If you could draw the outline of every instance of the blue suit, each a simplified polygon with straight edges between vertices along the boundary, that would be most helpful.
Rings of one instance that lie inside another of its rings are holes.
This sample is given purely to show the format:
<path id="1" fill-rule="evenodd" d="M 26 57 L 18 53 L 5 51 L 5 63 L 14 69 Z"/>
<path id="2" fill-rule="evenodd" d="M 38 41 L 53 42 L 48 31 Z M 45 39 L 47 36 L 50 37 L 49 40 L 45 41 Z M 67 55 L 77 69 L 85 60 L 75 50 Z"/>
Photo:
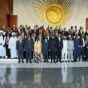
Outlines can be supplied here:
<path id="1" fill-rule="evenodd" d="M 33 59 L 33 55 L 32 57 L 34 48 L 34 43 L 32 38 L 29 39 L 31 40 L 27 39 L 26 42 L 26 47 L 25 45 L 26 49 L 26 60 L 27 64 L 29 59 L 31 64 L 32 61 L 31 60 Z"/>
<path id="2" fill-rule="evenodd" d="M 83 39 L 81 38 L 78 39 L 79 43 L 79 57 L 78 57 L 80 61 L 81 57 L 82 55 L 82 60 L 84 60 L 84 50 L 83 43 Z"/>
<path id="3" fill-rule="evenodd" d="M 74 41 L 74 47 L 73 56 L 74 62 L 76 62 L 79 55 L 79 40 L 75 38 Z"/>
<path id="4" fill-rule="evenodd" d="M 54 59 L 54 64 L 56 61 L 55 62 L 56 57 L 56 47 L 57 49 L 56 44 L 56 39 L 54 38 L 55 39 L 50 38 L 49 43 L 49 48 L 50 52 L 51 64 Z"/>
<path id="5" fill-rule="evenodd" d="M 22 58 L 22 64 L 24 62 L 23 59 L 24 59 L 23 52 L 24 50 L 23 43 L 24 45 L 23 41 L 17 41 L 16 46 L 17 52 L 18 54 L 19 64 Z"/>
<path id="6" fill-rule="evenodd" d="M 88 61 L 88 41 L 85 46 L 85 61 Z"/>
<path id="7" fill-rule="evenodd" d="M 42 44 L 42 49 L 44 60 L 44 62 L 48 62 L 48 55 L 49 43 L 48 39 L 43 39 Z"/>

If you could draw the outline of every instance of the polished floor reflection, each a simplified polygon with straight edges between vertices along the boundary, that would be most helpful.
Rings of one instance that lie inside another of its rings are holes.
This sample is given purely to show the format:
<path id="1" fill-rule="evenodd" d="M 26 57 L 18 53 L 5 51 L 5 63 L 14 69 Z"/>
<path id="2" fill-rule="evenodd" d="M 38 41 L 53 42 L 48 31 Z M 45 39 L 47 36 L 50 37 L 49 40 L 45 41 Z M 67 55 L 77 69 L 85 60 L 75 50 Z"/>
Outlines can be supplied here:
<path id="1" fill-rule="evenodd" d="M 87 67 L 83 67 L 71 68 L 63 67 L 61 68 L 46 68 L 48 69 L 44 68 L 0 68 L 0 88 L 88 88 L 88 69 Z"/>

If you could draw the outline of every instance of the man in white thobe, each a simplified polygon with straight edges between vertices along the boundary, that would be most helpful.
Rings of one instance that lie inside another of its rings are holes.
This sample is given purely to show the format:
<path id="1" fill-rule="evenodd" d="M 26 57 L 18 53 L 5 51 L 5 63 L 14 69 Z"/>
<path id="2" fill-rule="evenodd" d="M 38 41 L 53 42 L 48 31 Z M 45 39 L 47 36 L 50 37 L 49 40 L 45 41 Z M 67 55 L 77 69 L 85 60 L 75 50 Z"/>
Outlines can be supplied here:
<path id="1" fill-rule="evenodd" d="M 12 33 L 12 36 L 9 41 L 9 47 L 11 55 L 11 58 L 17 58 L 17 53 L 16 46 L 17 38 L 15 33 Z"/>
<path id="2" fill-rule="evenodd" d="M 63 42 L 62 55 L 62 61 L 67 61 L 67 46 L 68 42 L 67 41 L 66 36 L 64 36 Z"/>
<path id="3" fill-rule="evenodd" d="M 3 50 L 4 42 L 3 35 L 3 31 L 0 31 L 0 56 L 2 59 L 3 55 Z"/>

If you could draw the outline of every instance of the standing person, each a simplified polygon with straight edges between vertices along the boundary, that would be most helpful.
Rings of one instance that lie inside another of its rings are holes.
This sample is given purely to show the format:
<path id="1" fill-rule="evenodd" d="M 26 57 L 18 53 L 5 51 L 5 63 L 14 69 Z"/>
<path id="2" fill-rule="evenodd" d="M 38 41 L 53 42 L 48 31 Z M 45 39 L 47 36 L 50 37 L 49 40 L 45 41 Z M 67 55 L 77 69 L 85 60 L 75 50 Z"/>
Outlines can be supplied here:
<path id="1" fill-rule="evenodd" d="M 3 58 L 6 58 L 6 51 L 5 44 L 6 32 L 3 31 L 3 51 L 2 55 L 3 53 Z"/>
<path id="2" fill-rule="evenodd" d="M 61 56 L 63 44 L 63 41 L 61 37 L 61 36 L 60 32 L 56 38 L 57 44 L 56 42 L 57 48 L 57 63 L 59 59 L 60 63 L 61 61 Z"/>
<path id="3" fill-rule="evenodd" d="M 3 48 L 4 44 L 3 35 L 3 31 L 1 29 L 0 34 L 0 58 L 3 58 Z"/>
<path id="4" fill-rule="evenodd" d="M 88 35 L 86 35 L 85 46 L 85 50 L 84 48 L 85 52 L 85 61 L 88 61 Z"/>
<path id="5" fill-rule="evenodd" d="M 42 48 L 41 39 L 40 41 L 39 37 L 36 37 L 34 44 L 34 52 L 36 56 L 37 62 L 39 61 L 37 60 L 41 61 L 41 54 Z"/>
<path id="6" fill-rule="evenodd" d="M 74 47 L 73 56 L 74 62 L 77 62 L 77 60 L 79 56 L 79 39 L 78 41 L 79 38 L 77 34 L 75 37 L 74 35 Z"/>
<path id="7" fill-rule="evenodd" d="M 85 58 L 87 62 L 88 60 L 88 42 L 85 46 Z"/>
<path id="8" fill-rule="evenodd" d="M 24 50 L 23 43 L 24 45 L 23 40 L 21 35 L 18 36 L 18 42 L 17 40 L 16 46 L 18 57 L 18 63 L 20 63 L 22 59 L 22 63 L 24 63 L 24 59 L 23 54 Z"/>
<path id="9" fill-rule="evenodd" d="M 48 62 L 48 55 L 49 43 L 47 36 L 46 35 L 42 42 L 42 50 L 43 54 L 44 62 Z"/>
<path id="10" fill-rule="evenodd" d="M 34 49 L 34 44 L 33 40 L 29 34 L 28 37 L 28 38 L 26 42 L 26 47 L 25 45 L 26 49 L 26 60 L 27 64 L 28 62 L 32 63 L 33 55 L 32 57 Z"/>
<path id="11" fill-rule="evenodd" d="M 12 59 L 17 58 L 17 53 L 16 46 L 17 38 L 15 33 L 12 33 L 12 36 L 9 41 L 9 47 L 11 55 L 11 57 Z"/>
<path id="12" fill-rule="evenodd" d="M 23 40 L 24 45 L 23 43 L 24 47 L 24 53 L 23 51 L 24 55 L 23 53 L 24 59 L 28 58 L 26 56 L 26 45 L 27 39 L 28 41 L 27 35 L 22 34 Z"/>
<path id="13" fill-rule="evenodd" d="M 8 46 L 9 46 L 9 42 L 10 38 L 9 35 L 7 35 L 5 41 L 6 54 L 7 58 L 10 58 L 11 57 L 10 52 L 10 50 Z"/>
<path id="14" fill-rule="evenodd" d="M 79 62 L 82 58 L 82 61 L 84 61 L 84 53 L 85 41 L 83 36 L 82 34 L 79 38 Z"/>
<path id="15" fill-rule="evenodd" d="M 63 39 L 63 43 L 62 54 L 62 61 L 68 61 L 67 58 L 67 46 L 68 42 L 67 44 L 67 39 L 65 35 Z"/>
<path id="16" fill-rule="evenodd" d="M 56 40 L 54 35 L 52 35 L 49 41 L 49 49 L 50 53 L 51 63 L 54 63 L 52 62 L 56 63 L 55 59 L 56 61 Z"/>
<path id="17" fill-rule="evenodd" d="M 73 54 L 74 46 L 74 42 L 71 36 L 72 35 L 69 35 L 68 44 L 68 49 L 67 47 L 68 51 L 68 61 L 73 61 Z"/>

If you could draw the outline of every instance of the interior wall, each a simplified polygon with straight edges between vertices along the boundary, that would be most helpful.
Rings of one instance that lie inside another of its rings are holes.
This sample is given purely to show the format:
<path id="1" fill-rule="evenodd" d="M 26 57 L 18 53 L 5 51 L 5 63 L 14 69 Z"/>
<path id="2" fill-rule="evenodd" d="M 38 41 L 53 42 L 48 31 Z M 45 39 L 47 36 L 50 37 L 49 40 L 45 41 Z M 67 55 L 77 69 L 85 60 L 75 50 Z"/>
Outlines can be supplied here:
<path id="1" fill-rule="evenodd" d="M 21 25 L 19 24 L 27 25 L 25 24 L 30 25 L 32 26 L 36 24 L 40 25 L 45 24 L 43 25 L 47 26 L 49 25 L 45 23 L 39 19 L 36 15 L 36 13 L 34 13 L 33 6 L 33 2 L 36 0 L 14 0 L 14 4 L 13 7 L 14 11 L 13 9 L 14 14 L 18 15 L 18 24 Z M 68 29 L 71 25 L 76 26 L 77 24 L 78 28 L 80 26 L 84 26 L 82 27 L 86 28 L 86 18 L 88 18 L 88 0 L 75 0 L 76 7 L 74 8 L 71 15 L 67 21 L 65 22 L 64 27 L 68 27 Z"/>
<path id="2" fill-rule="evenodd" d="M 2 27 L 4 25 L 8 26 L 7 21 L 7 14 L 12 14 L 13 12 L 13 0 L 0 0 L 0 27 Z"/>

